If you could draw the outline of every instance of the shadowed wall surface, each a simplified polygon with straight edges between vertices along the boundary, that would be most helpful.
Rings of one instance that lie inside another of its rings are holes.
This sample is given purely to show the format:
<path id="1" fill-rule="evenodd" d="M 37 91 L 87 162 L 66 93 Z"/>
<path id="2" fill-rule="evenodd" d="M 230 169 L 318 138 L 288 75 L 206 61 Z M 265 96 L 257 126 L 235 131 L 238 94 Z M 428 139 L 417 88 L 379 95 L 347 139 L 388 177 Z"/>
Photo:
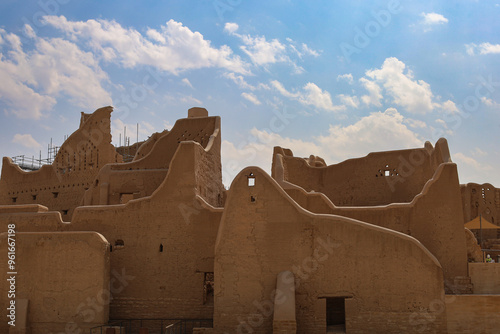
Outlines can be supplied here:
<path id="1" fill-rule="evenodd" d="M 16 298 L 29 300 L 29 323 L 32 334 L 46 334 L 52 332 L 71 332 L 82 331 L 91 327 L 108 321 L 109 309 L 110 277 L 109 244 L 103 236 L 95 232 L 76 232 L 54 233 L 32 232 L 24 233 L 16 233 Z M 0 285 L 2 297 L 1 301 L 2 309 L 6 310 L 8 301 L 7 296 L 8 282 L 4 279 Z M 1 233 L 0 238 L 0 248 L 3 254 L 7 254 L 7 233 Z M 9 329 L 6 319 L 0 323 L 0 333 L 7 333 Z M 6 261 L 0 261 L 0 268 L 4 274 L 9 272 Z M 95 302 L 95 307 L 86 303 L 92 298 Z"/>

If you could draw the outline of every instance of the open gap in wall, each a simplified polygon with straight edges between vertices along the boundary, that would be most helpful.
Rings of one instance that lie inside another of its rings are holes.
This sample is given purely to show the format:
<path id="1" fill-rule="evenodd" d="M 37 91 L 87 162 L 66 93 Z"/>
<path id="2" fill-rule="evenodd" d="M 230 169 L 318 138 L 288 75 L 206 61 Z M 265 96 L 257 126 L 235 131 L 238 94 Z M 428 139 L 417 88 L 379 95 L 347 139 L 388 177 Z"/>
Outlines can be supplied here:
<path id="1" fill-rule="evenodd" d="M 341 333 L 345 333 L 345 297 L 332 297 L 330 298 L 326 298 L 326 314 L 327 332 Z"/>
<path id="2" fill-rule="evenodd" d="M 204 289 L 203 304 L 213 305 L 214 301 L 214 273 L 212 272 L 205 272 L 204 275 Z"/>

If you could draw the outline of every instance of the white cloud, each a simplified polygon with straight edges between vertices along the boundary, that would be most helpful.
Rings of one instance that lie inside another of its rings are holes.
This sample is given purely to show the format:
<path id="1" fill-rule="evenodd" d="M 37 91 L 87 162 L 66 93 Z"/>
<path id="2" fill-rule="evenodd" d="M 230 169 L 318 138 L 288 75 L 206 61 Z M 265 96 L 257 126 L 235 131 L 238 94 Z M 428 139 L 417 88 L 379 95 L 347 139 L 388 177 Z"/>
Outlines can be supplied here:
<path id="1" fill-rule="evenodd" d="M 286 97 L 295 99 L 299 97 L 299 94 L 297 93 L 292 93 L 286 90 L 282 84 L 278 81 L 277 80 L 273 80 L 272 82 L 271 80 L 271 85 L 276 89 L 284 96 Z"/>
<path id="2" fill-rule="evenodd" d="M 415 128 L 426 128 L 427 126 L 428 125 L 424 122 L 423 121 L 414 119 L 406 118 L 404 121 L 404 123 L 408 124 L 410 127 Z"/>
<path id="3" fill-rule="evenodd" d="M 258 166 L 264 169 L 270 174 L 270 162 L 272 155 L 272 148 L 259 143 L 252 143 L 242 142 L 241 144 L 235 143 L 225 140 L 223 140 L 221 144 L 222 174 L 222 180 L 227 189 L 236 175 L 244 168 L 248 166 Z"/>
<path id="4" fill-rule="evenodd" d="M 35 75 L 48 94 L 56 94 L 60 92 L 64 93 L 69 96 L 71 102 L 83 108 L 94 107 L 99 107 L 112 104 L 111 98 L 108 92 L 101 86 L 101 82 L 109 80 L 107 74 L 101 70 L 97 61 L 92 54 L 81 51 L 75 44 L 61 39 L 55 39 L 49 40 L 39 39 L 37 42 L 37 48 L 40 54 L 30 57 L 30 63 L 34 68 Z"/>
<path id="5" fill-rule="evenodd" d="M 354 96 L 344 95 L 345 94 L 340 94 L 336 97 L 340 99 L 341 103 L 347 107 L 358 108 L 359 106 L 359 101 L 358 97 Z"/>
<path id="6" fill-rule="evenodd" d="M 494 166 L 489 163 L 494 162 L 495 157 L 484 152 L 477 148 L 471 152 L 474 158 L 461 152 L 459 152 L 452 154 L 452 160 L 457 164 L 459 173 L 460 182 L 463 183 L 473 182 L 477 183 L 494 182 L 492 176 L 496 170 Z"/>
<path id="7" fill-rule="evenodd" d="M 487 43 L 483 43 L 479 45 L 480 53 L 481 54 L 499 54 L 500 52 L 500 44 L 493 44 Z"/>
<path id="8" fill-rule="evenodd" d="M 493 170 L 493 167 L 487 164 L 483 164 L 479 162 L 475 159 L 464 154 L 460 152 L 456 153 L 452 155 L 454 161 L 457 162 L 463 163 L 477 171 L 489 171 Z"/>
<path id="9" fill-rule="evenodd" d="M 500 103 L 499 103 L 495 101 L 490 98 L 484 96 L 482 97 L 481 98 L 481 102 L 485 105 L 489 107 L 493 107 L 497 108 L 500 107 Z"/>
<path id="10" fill-rule="evenodd" d="M 411 70 L 407 69 L 405 64 L 396 58 L 387 58 L 380 69 L 367 70 L 365 75 L 373 81 L 364 78 L 360 79 L 361 83 L 372 93 L 368 96 L 363 96 L 361 100 L 367 104 L 372 103 L 380 103 L 380 89 L 374 84 L 380 84 L 384 88 L 386 93 L 392 98 L 392 102 L 398 106 L 405 108 L 408 112 L 418 114 L 425 114 L 437 108 L 448 111 L 452 111 L 456 110 L 456 106 L 452 101 L 448 101 L 441 103 L 433 101 L 434 97 L 429 84 L 422 80 L 415 80 Z"/>
<path id="11" fill-rule="evenodd" d="M 443 103 L 434 103 L 434 106 L 441 109 L 442 110 L 449 113 L 455 113 L 459 111 L 455 103 L 450 100 L 448 100 Z"/>
<path id="12" fill-rule="evenodd" d="M 151 134 L 155 132 L 155 126 L 154 126 L 148 122 L 144 121 L 141 121 L 140 126 L 140 128 L 143 128 L 145 132 L 147 132 Z"/>
<path id="13" fill-rule="evenodd" d="M 317 108 L 329 111 L 338 111 L 346 108 L 343 106 L 339 106 L 333 105 L 330 94 L 329 92 L 323 90 L 315 84 L 310 82 L 303 87 L 304 93 L 299 96 L 299 100 L 302 104 L 311 105 Z"/>
<path id="14" fill-rule="evenodd" d="M 190 88 L 194 89 L 190 81 L 188 80 L 190 79 L 185 78 L 184 77 L 181 81 L 183 85 L 190 87 Z"/>
<path id="15" fill-rule="evenodd" d="M 383 112 L 374 112 L 353 124 L 344 127 L 339 125 L 331 126 L 327 134 L 322 136 L 314 137 L 309 140 L 302 140 L 283 137 L 279 134 L 254 128 L 250 132 L 252 139 L 236 143 L 223 140 L 222 147 L 223 171 L 224 183 L 228 186 L 230 180 L 243 168 L 249 165 L 258 166 L 270 172 L 273 147 L 280 146 L 291 149 L 297 157 L 307 157 L 311 154 L 321 156 L 329 165 L 350 158 L 361 157 L 371 152 L 418 147 L 422 147 L 424 142 L 417 134 L 413 132 L 406 126 L 404 117 L 394 108 L 390 108 Z"/>
<path id="16" fill-rule="evenodd" d="M 476 147 L 472 153 L 474 156 L 479 157 L 487 156 L 488 154 L 484 151 L 477 147 Z"/>
<path id="17" fill-rule="evenodd" d="M 212 47 L 210 41 L 204 39 L 201 33 L 192 31 L 181 23 L 170 19 L 160 30 L 149 29 L 145 36 L 133 28 L 125 28 L 115 21 L 103 20 L 105 19 L 82 21 L 69 21 L 63 16 L 44 16 L 46 23 L 66 33 L 74 40 L 87 40 L 89 45 L 95 50 L 101 53 L 104 59 L 108 61 L 119 61 L 125 68 L 131 68 L 141 65 L 150 65 L 160 70 L 176 74 L 186 70 L 213 67 L 224 68 L 234 72 L 248 74 L 247 64 L 241 60 L 239 56 L 235 56 L 230 48 L 225 45 L 219 48 Z"/>
<path id="18" fill-rule="evenodd" d="M 421 15 L 423 18 L 423 23 L 429 25 L 436 25 L 448 23 L 448 19 L 446 18 L 442 15 L 434 12 L 428 13 L 422 12 Z"/>
<path id="19" fill-rule="evenodd" d="M 319 56 L 319 52 L 308 47 L 307 44 L 303 43 L 302 44 L 302 52 L 307 55 L 310 55 L 314 57 L 318 57 Z"/>
<path id="20" fill-rule="evenodd" d="M 15 134 L 12 140 L 12 143 L 19 144 L 25 147 L 32 149 L 40 148 L 42 145 L 35 140 L 30 134 Z"/>
<path id="21" fill-rule="evenodd" d="M 254 94 L 250 93 L 243 92 L 241 95 L 241 96 L 252 103 L 256 105 L 260 105 L 261 103 L 258 99 Z"/>
<path id="22" fill-rule="evenodd" d="M 269 41 L 263 36 L 252 37 L 248 35 L 241 37 L 245 45 L 240 47 L 247 55 L 251 58 L 252 62 L 258 65 L 263 65 L 271 63 L 284 62 L 290 61 L 285 54 L 286 47 L 279 40 L 275 39 Z"/>
<path id="23" fill-rule="evenodd" d="M 392 150 L 400 148 L 420 147 L 423 143 L 416 133 L 412 132 L 404 123 L 404 118 L 395 108 L 390 108 L 383 112 L 374 112 L 355 123 L 345 127 L 341 127 L 340 125 L 330 126 L 328 135 L 316 138 L 326 152 L 331 152 L 324 155 L 328 158 L 336 160 L 342 160 L 354 157 L 363 156 L 370 152 L 377 151 Z"/>
<path id="24" fill-rule="evenodd" d="M 0 58 L 0 77 L 2 78 L 0 81 L 0 96 L 8 107 L 7 112 L 13 114 L 22 119 L 33 119 L 37 120 L 41 118 L 44 111 L 50 110 L 56 103 L 56 100 L 52 97 L 39 94 L 26 84 L 12 76 L 12 72 L 5 68 L 5 61 Z M 13 70 L 17 70 L 14 65 Z"/>
<path id="25" fill-rule="evenodd" d="M 442 127 L 447 128 L 448 128 L 447 124 L 444 120 L 440 119 L 436 119 L 435 122 L 441 125 Z"/>
<path id="26" fill-rule="evenodd" d="M 382 91 L 381 87 L 376 83 L 365 78 L 360 78 L 359 80 L 364 87 L 368 92 L 369 94 L 367 95 L 363 95 L 361 98 L 362 102 L 368 106 L 373 105 L 379 107 L 381 106 L 381 101 L 383 97 L 381 93 Z"/>
<path id="27" fill-rule="evenodd" d="M 323 90 L 315 84 L 311 82 L 307 83 L 302 89 L 302 91 L 298 91 L 294 93 L 288 91 L 284 87 L 279 81 L 273 80 L 270 84 L 284 96 L 298 101 L 304 105 L 309 105 L 321 110 L 330 111 L 334 112 L 346 109 L 344 105 L 334 105 L 332 101 L 331 96 L 329 92 Z"/>
<path id="28" fill-rule="evenodd" d="M 477 45 L 473 43 L 469 44 L 467 44 L 465 45 L 466 49 L 466 53 L 471 56 L 475 54 L 475 49 Z"/>
<path id="29" fill-rule="evenodd" d="M 146 33 L 147 36 L 151 39 L 161 44 L 166 44 L 167 42 L 166 38 L 161 33 L 154 29 L 148 29 L 148 31 Z"/>
<path id="30" fill-rule="evenodd" d="M 0 53 L 0 95 L 8 107 L 6 111 L 24 119 L 39 119 L 56 104 L 56 99 L 62 94 L 67 96 L 71 103 L 83 108 L 104 106 L 112 104 L 110 95 L 102 86 L 102 82 L 108 81 L 107 75 L 99 66 L 98 62 L 91 53 L 84 52 L 71 42 L 58 38 L 45 39 L 36 36 L 30 26 L 25 26 L 25 30 L 32 39 L 34 46 L 33 50 L 25 51 L 19 37 L 14 34 L 6 33 L 3 29 L 0 33 L 8 43 L 9 50 L 7 59 Z"/>
<path id="31" fill-rule="evenodd" d="M 446 135 L 449 136 L 453 135 L 453 130 L 448 127 L 448 123 L 447 123 L 443 120 L 439 118 L 434 121 L 435 122 L 440 125 L 443 129 L 441 133 Z M 434 132 L 434 128 L 432 128 L 433 130 Z"/>
<path id="32" fill-rule="evenodd" d="M 229 22 L 225 24 L 224 31 L 225 31 L 231 34 L 235 33 L 239 28 L 238 24 L 234 23 L 231 23 Z"/>
<path id="33" fill-rule="evenodd" d="M 196 98 L 191 95 L 185 95 L 180 93 L 177 93 L 173 94 L 169 94 L 164 96 L 163 98 L 169 102 L 175 105 L 184 104 L 188 104 L 192 106 L 202 106 L 203 102 L 200 100 Z"/>
<path id="34" fill-rule="evenodd" d="M 423 12 L 419 15 L 422 17 L 422 21 L 420 23 L 423 27 L 423 31 L 426 32 L 431 31 L 434 26 L 441 25 L 448 23 L 448 19 L 446 18 L 441 14 L 439 14 L 434 12 L 428 13 Z"/>
<path id="35" fill-rule="evenodd" d="M 465 45 L 467 54 L 472 56 L 476 54 L 477 53 L 481 55 L 494 54 L 500 54 L 500 44 L 482 43 L 479 45 L 472 43 L 471 44 L 467 44 Z"/>
<path id="36" fill-rule="evenodd" d="M 303 43 L 299 46 L 298 47 L 297 43 L 290 38 L 285 39 L 289 42 L 288 46 L 301 60 L 305 55 L 309 56 L 318 57 L 320 54 L 320 52 L 313 49 L 308 46 L 307 44 Z"/>
<path id="37" fill-rule="evenodd" d="M 267 85 L 262 83 L 260 83 L 256 86 L 254 86 L 246 82 L 245 78 L 241 75 L 235 75 L 237 74 L 231 72 L 229 73 L 225 72 L 227 73 L 223 73 L 223 76 L 228 79 L 232 80 L 239 88 L 243 89 L 247 89 L 253 91 L 260 89 L 269 89 L 271 88 Z"/>
<path id="38" fill-rule="evenodd" d="M 242 169 L 248 166 L 258 166 L 270 173 L 273 149 L 274 146 L 280 146 L 294 149 L 294 154 L 308 156 L 314 152 L 319 152 L 319 147 L 314 144 L 315 143 L 283 137 L 278 134 L 269 132 L 265 130 L 260 130 L 253 128 L 250 132 L 251 141 L 244 140 L 238 143 L 234 143 L 223 139 L 221 147 L 223 182 L 228 188 L 232 180 Z"/>
<path id="39" fill-rule="evenodd" d="M 301 59 L 305 55 L 316 57 L 319 56 L 319 52 L 308 47 L 307 44 L 303 43 L 299 46 L 295 46 L 296 43 L 291 38 L 285 38 L 289 43 L 288 45 L 281 42 L 277 39 L 268 40 L 265 36 L 255 36 L 240 34 L 236 32 L 239 28 L 237 24 L 233 23 L 226 23 L 224 30 L 228 33 L 239 38 L 243 43 L 240 48 L 251 60 L 254 65 L 259 66 L 266 66 L 270 64 L 283 63 L 289 64 L 293 69 L 295 74 L 300 74 L 304 72 L 304 68 L 300 66 L 290 58 L 289 49 Z"/>
<path id="40" fill-rule="evenodd" d="M 350 84 L 354 83 L 353 82 L 353 77 L 351 73 L 347 74 L 339 75 L 337 77 L 337 81 L 344 80 L 348 82 Z"/>
<path id="41" fill-rule="evenodd" d="M 194 97 L 193 94 L 187 94 L 180 92 L 169 92 L 159 95 L 153 99 L 155 105 L 160 106 L 166 104 L 175 106 L 179 106 L 183 108 L 187 108 L 188 109 L 192 107 L 203 107 L 204 105 L 203 101 L 196 97 L 197 94 L 196 92 Z M 150 115 L 156 116 L 156 112 L 150 110 Z M 211 99 L 211 95 L 207 95 L 207 99 Z"/>
<path id="42" fill-rule="evenodd" d="M 298 65 L 294 62 L 290 60 L 289 62 L 293 69 L 293 73 L 296 74 L 301 74 L 305 72 L 305 69 L 301 66 Z"/>
<path id="43" fill-rule="evenodd" d="M 164 119 L 163 124 L 164 129 L 171 131 L 169 130 L 171 130 L 173 126 L 169 121 L 165 120 Z"/>
<path id="44" fill-rule="evenodd" d="M 34 38 L 36 37 L 36 33 L 35 32 L 31 26 L 27 24 L 25 24 L 23 28 L 25 35 L 30 38 Z"/>
<path id="45" fill-rule="evenodd" d="M 453 130 L 451 129 L 449 129 L 448 125 L 444 120 L 440 119 L 436 119 L 435 122 L 436 123 L 440 125 L 443 129 L 442 135 L 443 134 L 450 136 L 453 135 Z"/>

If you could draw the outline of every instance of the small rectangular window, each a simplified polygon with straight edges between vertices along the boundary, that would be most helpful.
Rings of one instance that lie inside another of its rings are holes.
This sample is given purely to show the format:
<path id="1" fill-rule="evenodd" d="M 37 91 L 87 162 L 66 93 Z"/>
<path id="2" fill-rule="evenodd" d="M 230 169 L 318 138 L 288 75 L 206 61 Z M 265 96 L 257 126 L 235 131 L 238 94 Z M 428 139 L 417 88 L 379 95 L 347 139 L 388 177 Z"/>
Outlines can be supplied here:
<path id="1" fill-rule="evenodd" d="M 255 177 L 253 173 L 251 172 L 248 176 L 247 174 L 248 186 L 251 187 L 255 186 Z"/>

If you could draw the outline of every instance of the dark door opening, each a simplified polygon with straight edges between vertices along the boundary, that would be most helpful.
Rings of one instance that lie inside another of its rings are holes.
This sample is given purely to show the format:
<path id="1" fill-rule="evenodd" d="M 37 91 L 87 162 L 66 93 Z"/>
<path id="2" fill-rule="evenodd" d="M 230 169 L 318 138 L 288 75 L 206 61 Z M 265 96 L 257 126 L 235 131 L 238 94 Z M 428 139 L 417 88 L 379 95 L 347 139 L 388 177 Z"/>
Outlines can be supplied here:
<path id="1" fill-rule="evenodd" d="M 203 304 L 213 305 L 214 301 L 214 273 L 212 272 L 206 272 L 204 278 L 204 289 Z"/>
<path id="2" fill-rule="evenodd" d="M 333 297 L 331 298 L 326 298 L 326 311 L 327 333 L 345 333 L 345 297 Z"/>

